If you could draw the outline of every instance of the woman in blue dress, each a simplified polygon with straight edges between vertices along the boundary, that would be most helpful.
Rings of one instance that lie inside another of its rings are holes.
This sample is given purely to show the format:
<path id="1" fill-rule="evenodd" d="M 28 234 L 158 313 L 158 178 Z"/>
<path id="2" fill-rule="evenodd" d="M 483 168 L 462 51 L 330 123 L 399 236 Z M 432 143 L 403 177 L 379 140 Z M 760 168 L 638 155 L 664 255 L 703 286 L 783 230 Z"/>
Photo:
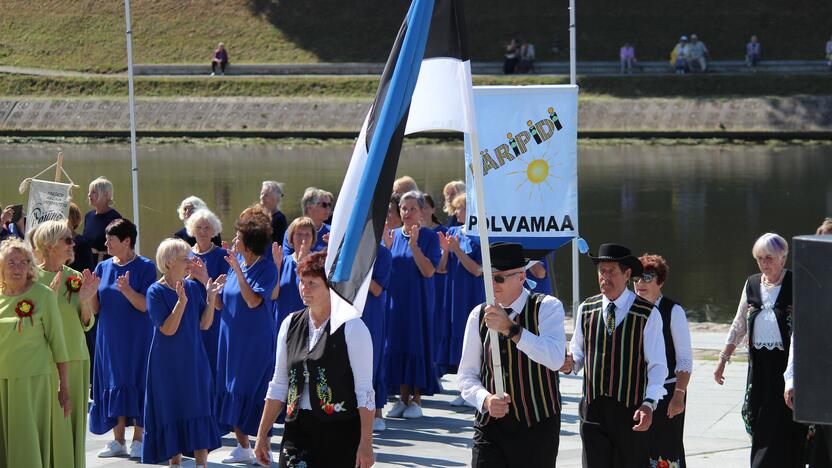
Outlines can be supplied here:
<path id="1" fill-rule="evenodd" d="M 250 208 L 243 211 L 235 225 L 236 233 L 235 242 L 226 259 L 230 267 L 226 283 L 221 296 L 222 311 L 218 352 L 217 385 L 217 409 L 215 413 L 221 432 L 234 431 L 238 445 L 222 463 L 254 463 L 255 457 L 247 435 L 256 435 L 268 384 L 274 371 L 276 334 L 271 296 L 277 282 L 277 270 L 273 262 L 263 258 L 272 241 L 269 215 L 256 208 Z"/>
<path id="2" fill-rule="evenodd" d="M 368 294 L 363 311 L 362 319 L 370 332 L 373 346 L 373 385 L 375 393 L 375 414 L 373 426 L 373 431 L 383 431 L 387 428 L 382 415 L 382 409 L 386 403 L 387 392 L 384 380 L 383 363 L 385 344 L 385 319 L 387 314 L 388 296 L 387 291 L 390 279 L 392 260 L 390 251 L 384 246 L 380 245 L 377 251 Z"/>
<path id="3" fill-rule="evenodd" d="M 312 219 L 307 217 L 299 217 L 294 220 L 287 229 L 286 234 L 289 244 L 293 251 L 284 256 L 281 246 L 273 246 L 273 260 L 279 273 L 278 283 L 272 294 L 276 327 L 280 326 L 286 317 L 293 312 L 306 308 L 300 296 L 297 269 L 297 265 L 309 254 L 315 240 L 316 229 Z"/>
<path id="4" fill-rule="evenodd" d="M 448 362 L 451 330 L 450 329 L 450 310 L 446 308 L 446 295 L 451 293 L 446 290 L 447 277 L 445 269 L 437 269 L 434 275 L 435 291 L 435 299 L 433 341 L 433 354 L 439 376 L 449 373 L 453 373 L 453 366 Z M 440 223 L 435 214 L 435 202 L 430 194 L 425 193 L 425 206 L 422 226 L 432 229 L 440 239 L 447 233 L 448 228 Z"/>
<path id="5" fill-rule="evenodd" d="M 215 279 L 228 272 L 228 264 L 224 259 L 228 255 L 226 249 L 216 246 L 213 240 L 219 237 L 222 229 L 222 225 L 218 217 L 208 209 L 199 209 L 189 216 L 186 222 L 187 235 L 195 238 L 196 242 L 192 248 L 190 255 L 199 258 L 205 266 L 209 277 Z M 219 339 L 220 318 L 221 310 L 215 310 L 213 320 L 209 329 L 201 331 L 201 336 L 212 372 L 212 378 L 216 375 L 217 352 Z"/>
<path id="6" fill-rule="evenodd" d="M 334 205 L 334 199 L 331 193 L 315 187 L 310 187 L 305 190 L 301 200 L 302 216 L 312 219 L 316 233 L 315 238 L 315 243 L 310 247 L 310 252 L 317 252 L 326 249 L 328 242 L 331 226 L 325 222 L 331 217 Z M 290 255 L 294 250 L 290 244 L 290 239 L 288 229 L 283 239 L 283 255 Z"/>
<path id="7" fill-rule="evenodd" d="M 437 235 L 429 228 L 421 227 L 425 205 L 424 195 L 416 190 L 403 194 L 400 204 L 400 213 L 403 223 L 403 227 L 386 234 L 385 245 L 389 245 L 392 256 L 392 280 L 388 290 L 391 306 L 390 319 L 387 336 L 386 375 L 386 383 L 389 389 L 400 389 L 400 399 L 388 413 L 388 417 L 418 418 L 422 416 L 421 395 L 431 395 L 441 390 L 433 358 L 432 341 L 434 333 L 433 323 L 435 308 L 435 285 L 433 277 L 441 255 Z"/>
<path id="8" fill-rule="evenodd" d="M 169 460 L 170 467 L 181 467 L 182 453 L 193 452 L 197 467 L 207 467 L 207 452 L 221 446 L 220 436 L 213 413 L 214 399 L 213 380 L 200 332 L 209 328 L 213 320 L 217 296 L 225 281 L 225 274 L 212 279 L 201 261 L 191 258 L 191 248 L 183 239 L 166 239 L 159 246 L 156 256 L 156 263 L 163 277 L 147 289 L 148 314 L 155 327 L 147 367 L 147 383 L 144 414 L 145 428 L 142 457 L 142 463 L 154 464 Z M 189 273 L 196 281 L 185 278 Z"/>
<path id="9" fill-rule="evenodd" d="M 445 302 L 444 306 L 448 313 L 448 338 L 447 345 L 441 349 L 448 354 L 437 356 L 437 364 L 447 366 L 446 372 L 455 374 L 460 360 L 466 323 L 471 309 L 485 301 L 485 294 L 481 268 L 481 252 L 479 238 L 467 236 L 464 226 L 458 225 L 450 228 L 445 236 L 440 235 L 440 243 L 442 250 L 442 256 L 439 263 L 439 271 L 445 270 L 447 278 Z M 456 218 L 461 222 L 466 218 L 466 194 L 462 193 L 453 200 L 452 204 Z M 460 397 L 452 402 L 453 407 L 465 405 L 464 400 Z"/>
<path id="10" fill-rule="evenodd" d="M 140 458 L 142 450 L 142 434 L 147 363 L 147 358 L 152 336 L 153 326 L 147 314 L 146 291 L 156 280 L 156 268 L 150 260 L 135 253 L 136 226 L 127 219 L 115 219 L 106 229 L 106 252 L 113 257 L 97 265 L 94 275 L 100 279 L 97 296 L 93 303 L 93 310 L 97 315 L 97 328 L 93 382 L 93 400 L 89 410 L 89 428 L 92 433 L 102 435 L 113 429 L 114 439 L 97 455 L 102 458 L 128 455 L 125 445 L 125 426 L 134 425 L 133 440 L 129 450 L 129 458 Z"/>

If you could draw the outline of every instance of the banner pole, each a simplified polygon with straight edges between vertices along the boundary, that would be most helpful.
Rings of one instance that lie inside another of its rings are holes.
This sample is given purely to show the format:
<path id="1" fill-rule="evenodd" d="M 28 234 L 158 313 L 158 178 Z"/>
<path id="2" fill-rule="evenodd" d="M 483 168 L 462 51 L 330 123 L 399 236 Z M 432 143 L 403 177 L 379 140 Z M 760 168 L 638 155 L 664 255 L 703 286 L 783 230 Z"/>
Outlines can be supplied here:
<path id="1" fill-rule="evenodd" d="M 57 156 L 55 176 L 54 178 L 54 182 L 60 182 L 61 178 L 61 173 L 64 155 L 62 151 L 59 151 Z"/>
<path id="2" fill-rule="evenodd" d="M 127 45 L 128 73 L 129 110 L 130 120 L 130 133 L 131 163 L 133 206 L 133 222 L 137 228 L 137 235 L 135 241 L 135 253 L 140 255 L 140 230 L 138 195 L 138 171 L 136 149 L 136 129 L 135 106 L 133 66 L 132 47 L 132 32 L 130 8 L 130 0 L 125 0 L 126 41 Z"/>
<path id="3" fill-rule="evenodd" d="M 482 159 L 479 155 L 479 148 L 476 115 L 473 96 L 473 87 L 467 97 L 472 114 L 471 121 L 473 126 L 469 134 L 471 146 L 473 167 L 473 177 L 476 196 L 478 227 L 482 260 L 483 278 L 486 296 L 486 304 L 495 305 L 494 293 L 492 281 L 492 271 L 488 228 L 486 218 L 484 191 Z M 503 373 L 499 348 L 499 333 L 489 328 L 488 333 L 491 351 L 491 361 L 493 365 L 493 372 L 495 388 L 495 395 L 501 398 L 505 395 Z M 484 409 L 478 408 L 479 412 Z"/>
<path id="4" fill-rule="evenodd" d="M 574 317 L 580 304 L 579 271 L 579 256 L 578 239 L 580 237 L 577 232 L 572 242 L 572 312 Z M 570 85 L 576 85 L 576 29 L 575 6 L 575 0 L 569 0 L 569 34 L 570 42 L 569 46 L 570 58 Z M 577 147 L 576 149 L 576 166 L 577 164 Z"/>

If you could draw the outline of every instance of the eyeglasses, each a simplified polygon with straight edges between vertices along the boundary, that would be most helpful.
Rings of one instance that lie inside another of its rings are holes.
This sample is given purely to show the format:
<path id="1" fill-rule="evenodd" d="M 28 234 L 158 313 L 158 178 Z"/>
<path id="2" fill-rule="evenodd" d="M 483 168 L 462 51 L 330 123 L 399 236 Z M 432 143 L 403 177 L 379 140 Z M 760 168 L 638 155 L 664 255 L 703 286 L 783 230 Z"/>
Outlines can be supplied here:
<path id="1" fill-rule="evenodd" d="M 647 273 L 643 274 L 644 275 L 634 277 L 633 280 L 634 283 L 639 282 L 647 283 L 651 283 L 656 277 L 656 275 Z"/>
<path id="2" fill-rule="evenodd" d="M 513 273 L 504 275 L 493 275 L 492 277 L 493 281 L 499 284 L 503 284 L 508 278 L 515 276 L 521 273 L 522 272 L 517 272 Z"/>
<path id="3" fill-rule="evenodd" d="M 332 207 L 333 204 L 330 202 L 321 202 L 317 205 L 323 208 L 328 208 Z"/>

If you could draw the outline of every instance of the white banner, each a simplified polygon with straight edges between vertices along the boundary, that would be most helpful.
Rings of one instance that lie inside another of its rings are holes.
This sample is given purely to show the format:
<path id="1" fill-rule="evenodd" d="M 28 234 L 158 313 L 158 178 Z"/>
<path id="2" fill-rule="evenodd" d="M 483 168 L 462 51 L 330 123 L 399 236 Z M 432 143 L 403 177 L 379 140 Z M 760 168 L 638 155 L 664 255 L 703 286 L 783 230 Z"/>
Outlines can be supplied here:
<path id="1" fill-rule="evenodd" d="M 578 105 L 578 87 L 573 85 L 551 86 L 500 86 L 474 87 L 476 118 L 484 177 L 485 207 L 490 241 L 509 241 L 522 243 L 526 249 L 536 251 L 551 251 L 576 237 L 578 229 L 577 143 Z M 473 180 L 470 143 L 466 135 L 465 145 L 468 231 L 469 235 L 477 235 L 480 222 L 477 218 L 476 199 Z"/>
<path id="2" fill-rule="evenodd" d="M 68 213 L 70 198 L 69 192 L 72 185 L 35 179 L 31 179 L 29 187 L 29 195 L 26 216 L 26 231 L 27 233 L 42 223 L 48 220 L 56 220 L 65 219 Z"/>

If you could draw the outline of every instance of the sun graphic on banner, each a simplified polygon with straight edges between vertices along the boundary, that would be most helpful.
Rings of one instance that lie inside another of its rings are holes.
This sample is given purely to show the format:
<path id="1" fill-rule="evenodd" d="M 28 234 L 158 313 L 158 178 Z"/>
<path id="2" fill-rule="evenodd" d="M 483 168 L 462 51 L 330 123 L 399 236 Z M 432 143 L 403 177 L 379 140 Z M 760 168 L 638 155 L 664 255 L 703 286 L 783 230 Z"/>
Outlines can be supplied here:
<path id="1" fill-rule="evenodd" d="M 521 189 L 528 190 L 530 200 L 536 194 L 540 195 L 541 203 L 545 198 L 545 193 L 547 186 L 549 191 L 554 192 L 555 190 L 551 179 L 562 179 L 553 173 L 553 168 L 559 165 L 553 165 L 546 157 L 533 160 L 526 164 L 525 169 L 517 171 L 509 172 L 508 175 L 523 174 L 523 179 L 517 185 L 516 190 L 520 191 Z M 530 187 L 524 188 L 528 182 Z"/>

